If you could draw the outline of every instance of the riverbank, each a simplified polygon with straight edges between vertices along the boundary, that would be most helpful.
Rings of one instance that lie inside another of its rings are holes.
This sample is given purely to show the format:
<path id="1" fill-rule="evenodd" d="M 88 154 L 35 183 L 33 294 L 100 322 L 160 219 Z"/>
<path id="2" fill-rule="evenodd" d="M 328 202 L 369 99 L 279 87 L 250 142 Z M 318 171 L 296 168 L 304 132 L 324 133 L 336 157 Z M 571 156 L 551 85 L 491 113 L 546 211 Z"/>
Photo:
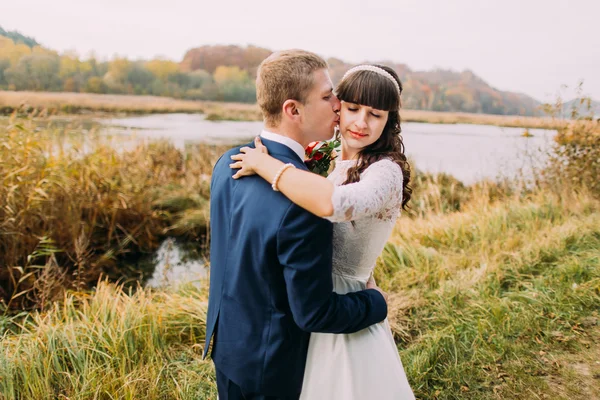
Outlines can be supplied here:
<path id="1" fill-rule="evenodd" d="M 521 198 L 515 196 L 495 204 L 485 193 L 474 194 L 464 211 L 433 214 L 420 218 L 401 218 L 375 272 L 378 283 L 390 293 L 390 323 L 409 379 L 418 399 L 514 399 L 533 398 L 587 400 L 600 395 L 595 377 L 600 371 L 596 356 L 600 353 L 599 317 L 600 297 L 600 202 L 586 195 L 542 192 Z M 32 314 L 16 333 L 1 338 L 0 369 L 0 392 L 6 398 L 52 399 L 56 398 L 89 399 L 100 397 L 160 399 L 215 399 L 216 393 L 212 363 L 201 360 L 207 294 L 205 285 L 200 289 L 187 285 L 159 290 L 144 289 L 132 294 L 113 284 L 101 283 L 93 293 L 71 292 L 44 314 Z"/>
<path id="2" fill-rule="evenodd" d="M 8 121 L 0 121 L 0 236 L 0 312 L 14 313 L 20 310 L 43 309 L 61 295 L 62 291 L 72 288 L 87 290 L 96 283 L 100 276 L 132 282 L 143 280 L 148 272 L 137 266 L 137 258 L 154 251 L 165 236 L 174 236 L 197 242 L 198 249 L 205 245 L 208 222 L 208 202 L 212 167 L 224 149 L 217 146 L 192 145 L 182 152 L 167 141 L 128 142 L 123 136 L 112 137 L 99 132 L 82 128 L 76 124 L 45 129 L 32 119 L 13 118 Z"/>
<path id="3" fill-rule="evenodd" d="M 228 103 L 180 100 L 165 97 L 68 93 L 36 92 L 22 92 L 0 91 L 0 114 L 9 114 L 20 110 L 25 113 L 33 113 L 45 115 L 67 114 L 89 114 L 113 116 L 117 114 L 183 113 L 199 113 L 206 114 L 207 120 L 262 121 L 261 114 L 256 104 Z M 422 122 L 438 124 L 477 124 L 510 127 L 556 129 L 564 125 L 558 121 L 547 118 L 460 113 L 440 112 L 416 110 L 402 110 L 402 118 L 404 122 Z"/>
<path id="4" fill-rule="evenodd" d="M 214 399 L 216 393 L 212 364 L 202 360 L 207 286 L 182 285 L 164 289 L 138 288 L 134 280 L 144 275 L 131 262 L 132 256 L 153 250 L 164 235 L 187 237 L 200 248 L 206 244 L 210 172 L 222 149 L 201 144 L 179 150 L 167 142 L 142 141 L 131 148 L 122 138 L 108 136 L 76 126 L 43 129 L 31 119 L 14 117 L 0 121 L 0 295 L 0 397 L 43 399 L 143 398 Z M 600 194 L 589 158 L 600 126 L 587 123 L 570 133 L 563 145 L 567 152 L 533 184 L 482 182 L 468 186 L 447 175 L 414 174 L 412 210 L 401 215 L 374 273 L 380 286 L 390 294 L 389 319 L 409 380 L 419 399 L 514 399 L 533 398 L 586 400 L 600 396 L 597 386 L 600 349 Z"/>

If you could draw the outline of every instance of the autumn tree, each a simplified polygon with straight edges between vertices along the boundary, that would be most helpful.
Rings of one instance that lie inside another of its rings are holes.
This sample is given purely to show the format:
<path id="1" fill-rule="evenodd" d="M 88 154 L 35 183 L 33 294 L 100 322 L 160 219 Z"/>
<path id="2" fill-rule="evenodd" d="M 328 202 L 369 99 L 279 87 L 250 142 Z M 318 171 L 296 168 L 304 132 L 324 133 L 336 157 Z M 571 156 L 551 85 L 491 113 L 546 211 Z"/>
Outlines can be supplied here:
<path id="1" fill-rule="evenodd" d="M 252 102 L 256 101 L 256 92 L 254 82 L 249 77 L 248 73 L 236 66 L 235 67 L 219 66 L 213 75 L 214 79 L 220 90 L 224 101 Z"/>

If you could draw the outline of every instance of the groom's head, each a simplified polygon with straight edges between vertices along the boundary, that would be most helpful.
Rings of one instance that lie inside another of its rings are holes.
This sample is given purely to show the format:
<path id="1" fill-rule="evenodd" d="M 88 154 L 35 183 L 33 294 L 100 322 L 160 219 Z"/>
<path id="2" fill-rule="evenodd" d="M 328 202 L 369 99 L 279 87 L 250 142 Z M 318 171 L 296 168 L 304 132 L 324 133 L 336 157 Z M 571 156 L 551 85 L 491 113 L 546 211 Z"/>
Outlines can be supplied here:
<path id="1" fill-rule="evenodd" d="M 258 69 L 256 82 L 257 92 L 257 99 L 263 115 L 266 128 L 285 133 L 304 145 L 313 141 L 330 139 L 337 121 L 340 102 L 334 94 L 331 80 L 329 76 L 327 63 L 320 57 L 313 53 L 301 50 L 286 50 L 274 53 L 262 62 Z"/>

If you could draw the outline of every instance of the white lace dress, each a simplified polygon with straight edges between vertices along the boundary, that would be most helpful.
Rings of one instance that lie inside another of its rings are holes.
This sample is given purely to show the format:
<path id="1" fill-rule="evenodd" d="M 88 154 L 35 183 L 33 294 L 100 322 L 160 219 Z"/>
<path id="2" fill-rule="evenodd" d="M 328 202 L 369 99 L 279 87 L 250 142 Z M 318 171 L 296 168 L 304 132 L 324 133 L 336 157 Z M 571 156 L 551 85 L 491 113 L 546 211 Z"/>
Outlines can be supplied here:
<path id="1" fill-rule="evenodd" d="M 333 196 L 334 215 L 328 219 L 334 222 L 333 243 L 333 275 L 334 291 L 341 294 L 363 290 L 393 228 L 400 209 L 402 198 L 402 172 L 399 166 L 390 160 L 381 160 L 368 167 L 362 174 L 359 182 L 341 186 L 347 176 L 347 170 L 354 165 L 354 161 L 338 161 L 335 168 L 328 178 L 336 185 Z M 408 382 L 387 320 L 353 334 L 331 334 L 315 333 L 311 335 L 301 398 L 305 400 L 330 400 L 334 399 L 353 400 L 396 400 L 415 399 Z"/>

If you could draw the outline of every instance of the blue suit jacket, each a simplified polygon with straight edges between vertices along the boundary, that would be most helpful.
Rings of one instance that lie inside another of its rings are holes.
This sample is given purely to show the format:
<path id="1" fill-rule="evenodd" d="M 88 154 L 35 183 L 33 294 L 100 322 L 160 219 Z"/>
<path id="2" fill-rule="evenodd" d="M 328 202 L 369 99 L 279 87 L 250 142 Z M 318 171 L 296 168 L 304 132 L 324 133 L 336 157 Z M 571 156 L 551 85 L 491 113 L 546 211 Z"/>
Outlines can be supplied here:
<path id="1" fill-rule="evenodd" d="M 230 156 L 239 152 L 239 147 L 224 154 L 214 168 L 211 185 L 210 217 L 211 233 L 210 256 L 210 287 L 206 334 L 205 357 L 214 332 L 212 357 L 216 367 L 230 379 L 246 391 L 275 396 L 297 395 L 301 391 L 310 332 L 352 333 L 384 320 L 387 314 L 387 306 L 381 294 L 373 289 L 344 295 L 334 294 L 332 280 L 332 224 L 300 208 L 280 193 L 273 191 L 269 183 L 258 176 L 245 177 L 239 180 L 231 179 L 235 171 L 229 168 Z M 262 139 L 272 157 L 306 170 L 304 163 L 293 151 L 283 144 Z"/>

